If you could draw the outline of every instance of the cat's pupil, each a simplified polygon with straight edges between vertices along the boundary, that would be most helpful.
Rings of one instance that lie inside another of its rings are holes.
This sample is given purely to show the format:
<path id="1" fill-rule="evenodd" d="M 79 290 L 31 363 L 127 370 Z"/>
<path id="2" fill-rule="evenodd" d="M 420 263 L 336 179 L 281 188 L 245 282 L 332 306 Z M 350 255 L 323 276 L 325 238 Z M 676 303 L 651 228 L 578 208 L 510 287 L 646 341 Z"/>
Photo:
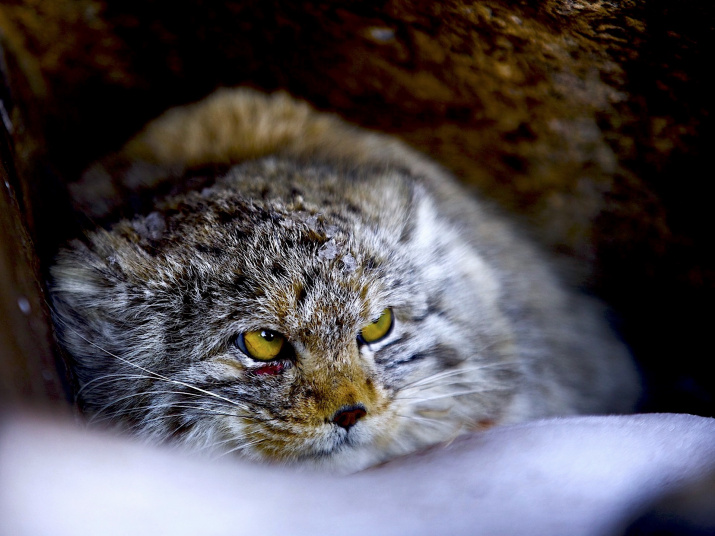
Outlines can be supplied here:
<path id="1" fill-rule="evenodd" d="M 262 331 L 261 332 L 261 337 L 267 341 L 268 342 L 274 341 L 275 335 L 273 332 L 264 330 Z"/>

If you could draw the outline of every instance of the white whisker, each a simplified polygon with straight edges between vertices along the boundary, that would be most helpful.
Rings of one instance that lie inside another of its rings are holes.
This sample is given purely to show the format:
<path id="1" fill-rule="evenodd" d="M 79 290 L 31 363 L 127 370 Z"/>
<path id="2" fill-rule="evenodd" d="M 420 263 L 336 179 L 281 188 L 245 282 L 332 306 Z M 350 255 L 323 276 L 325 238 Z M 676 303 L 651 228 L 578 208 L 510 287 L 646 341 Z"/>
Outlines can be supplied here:
<path id="1" fill-rule="evenodd" d="M 79 397 L 79 395 L 89 387 L 92 386 L 92 389 L 105 384 L 119 381 L 123 379 L 153 379 L 152 377 L 138 374 L 134 375 L 122 373 L 114 373 L 100 376 L 91 380 L 83 385 L 77 392 L 76 396 Z M 99 381 L 104 380 L 106 381 Z"/>
<path id="2" fill-rule="evenodd" d="M 264 438 L 259 439 L 240 444 L 236 447 L 224 452 L 220 453 L 215 459 L 221 458 L 239 450 L 243 450 L 247 448 L 261 443 L 267 440 Z"/>
<path id="3" fill-rule="evenodd" d="M 212 416 L 216 416 L 237 417 L 241 418 L 252 419 L 252 416 L 248 415 L 239 415 L 221 412 L 211 411 L 199 406 L 192 406 L 172 405 L 172 407 L 179 409 L 199 410 L 196 414 L 191 413 L 190 417 L 195 421 L 195 417 Z M 166 413 L 168 414 L 159 415 L 148 418 L 142 419 L 141 422 L 136 424 L 135 427 L 144 426 L 149 423 L 155 422 L 164 419 L 189 416 L 184 414 Z"/>
<path id="4" fill-rule="evenodd" d="M 172 379 L 160 374 L 110 352 L 84 337 L 84 336 L 76 332 L 76 335 L 84 340 L 84 341 L 110 356 L 126 364 L 134 367 L 153 376 L 154 378 L 185 387 L 226 402 L 232 405 L 240 407 L 240 405 L 234 401 L 212 392 L 181 381 Z"/>
<path id="5" fill-rule="evenodd" d="M 448 427 L 452 425 L 451 423 L 448 423 L 438 419 L 433 418 L 423 417 L 412 415 L 408 415 L 397 413 L 396 415 L 397 417 L 419 422 L 425 423 L 437 427 Z"/>
<path id="6" fill-rule="evenodd" d="M 124 415 L 128 415 L 142 411 L 163 408 L 182 407 L 174 402 L 168 402 L 163 404 L 159 403 L 153 403 L 146 405 L 138 406 L 134 406 L 127 408 L 120 408 L 109 414 L 105 413 L 105 410 L 108 409 L 118 401 L 128 399 L 137 396 L 142 396 L 148 393 L 136 393 L 132 395 L 128 395 L 107 404 L 101 408 L 93 412 L 90 422 L 101 422 L 108 419 Z M 185 393 L 174 391 L 159 391 L 159 393 L 170 393 L 183 394 Z M 203 408 L 203 405 L 197 404 L 193 407 L 199 408 Z M 96 419 L 101 415 L 105 416 L 101 419 Z M 190 395 L 197 397 L 200 395 Z M 190 407 L 185 405 L 183 407 Z"/>
<path id="7" fill-rule="evenodd" d="M 483 364 L 473 367 L 446 370 L 414 381 L 406 384 L 401 388 L 404 389 L 423 386 L 438 380 L 449 377 L 490 369 L 503 367 L 505 368 L 514 367 L 514 363 L 497 362 L 499 363 L 491 363 Z"/>
<path id="8" fill-rule="evenodd" d="M 488 388 L 476 389 L 465 391 L 436 395 L 429 397 L 424 397 L 420 398 L 416 397 L 406 397 L 403 399 L 415 399 L 420 403 L 432 401 L 446 398 L 450 398 L 469 395 L 473 394 L 477 394 L 496 391 L 500 390 L 499 388 L 494 387 Z"/>
<path id="9" fill-rule="evenodd" d="M 212 443 L 207 444 L 197 449 L 197 452 L 208 450 L 217 450 L 219 447 L 228 443 L 234 443 L 238 439 L 243 439 L 242 437 L 237 436 L 225 439 L 220 441 L 216 441 Z"/>

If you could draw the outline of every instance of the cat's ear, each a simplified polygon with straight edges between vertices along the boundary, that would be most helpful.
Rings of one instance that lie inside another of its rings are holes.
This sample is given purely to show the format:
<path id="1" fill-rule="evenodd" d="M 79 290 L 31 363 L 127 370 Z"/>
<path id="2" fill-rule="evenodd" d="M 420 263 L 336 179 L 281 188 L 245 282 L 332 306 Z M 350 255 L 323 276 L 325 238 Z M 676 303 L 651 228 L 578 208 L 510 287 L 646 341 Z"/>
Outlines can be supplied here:
<path id="1" fill-rule="evenodd" d="M 126 321 L 127 302 L 122 296 L 121 288 L 124 280 L 122 271 L 107 259 L 103 259 L 85 244 L 75 241 L 72 249 L 65 249 L 58 254 L 57 262 L 51 269 L 49 291 L 56 334 L 61 344 L 67 349 L 75 364 L 74 369 L 81 385 L 94 378 L 97 372 L 112 370 L 117 367 L 116 353 L 121 351 L 121 345 L 117 342 L 125 340 L 126 335 L 122 335 L 121 323 Z"/>
<path id="2" fill-rule="evenodd" d="M 414 194 L 413 222 L 412 241 L 416 249 L 424 252 L 432 253 L 440 241 L 440 237 L 445 231 L 445 224 L 443 219 L 438 216 L 436 208 L 430 196 L 426 195 L 422 186 L 417 186 L 418 191 Z"/>
<path id="3" fill-rule="evenodd" d="M 162 185 L 177 180 L 183 170 L 182 166 L 176 169 L 136 158 L 124 152 L 120 152 L 108 156 L 89 167 L 78 180 L 68 185 L 68 189 L 74 210 L 96 224 L 113 218 L 120 214 L 123 208 L 129 205 L 136 206 L 150 206 L 151 192 Z"/>

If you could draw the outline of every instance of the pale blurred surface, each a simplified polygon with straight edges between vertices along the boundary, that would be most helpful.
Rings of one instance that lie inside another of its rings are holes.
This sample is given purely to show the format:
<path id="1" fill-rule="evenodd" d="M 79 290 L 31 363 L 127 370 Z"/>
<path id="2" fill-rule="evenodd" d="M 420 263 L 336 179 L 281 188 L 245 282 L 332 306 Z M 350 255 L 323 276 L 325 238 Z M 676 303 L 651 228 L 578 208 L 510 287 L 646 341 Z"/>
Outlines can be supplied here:
<path id="1" fill-rule="evenodd" d="M 239 460 L 208 460 L 137 444 L 126 439 L 81 430 L 69 423 L 29 414 L 7 414 L 0 425 L 0 534 L 42 536 L 136 534 L 208 534 L 370 534 L 609 535 L 622 534 L 626 526 L 653 502 L 715 469 L 715 420 L 685 415 L 640 415 L 624 417 L 574 417 L 499 428 L 352 476 L 339 477 L 250 464 Z"/>
<path id="2" fill-rule="evenodd" d="M 7 266 L 0 292 L 0 311 L 8 313 L 7 329 L 0 325 L 0 388 L 14 398 L 56 398 L 61 389 L 52 361 L 49 326 L 27 264 L 48 268 L 58 247 L 77 232 L 66 189 L 92 161 L 118 148 L 145 123 L 169 107 L 197 100 L 220 87 L 244 85 L 269 91 L 280 89 L 362 126 L 396 135 L 520 218 L 541 242 L 579 260 L 579 271 L 594 271 L 588 285 L 618 311 L 619 327 L 643 367 L 650 392 L 642 410 L 715 415 L 715 379 L 700 351 L 711 346 L 715 291 L 715 251 L 712 246 L 712 202 L 715 184 L 702 170 L 711 169 L 715 86 L 711 72 L 715 2 L 597 2 L 589 0 L 544 0 L 539 2 L 398 0 L 371 2 L 243 0 L 170 2 L 163 0 L 2 0 L 0 8 L 0 179 L 11 185 L 17 208 L 0 181 L 0 209 L 26 226 L 32 244 L 20 242 L 9 217 L 0 222 L 0 264 Z"/>

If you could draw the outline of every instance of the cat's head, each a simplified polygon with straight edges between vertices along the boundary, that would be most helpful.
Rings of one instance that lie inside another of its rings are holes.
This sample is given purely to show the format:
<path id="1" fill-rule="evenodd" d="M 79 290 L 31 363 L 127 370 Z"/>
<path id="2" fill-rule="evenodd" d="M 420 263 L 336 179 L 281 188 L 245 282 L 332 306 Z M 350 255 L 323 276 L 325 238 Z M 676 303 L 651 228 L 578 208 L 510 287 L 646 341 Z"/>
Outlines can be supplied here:
<path id="1" fill-rule="evenodd" d="M 510 334 L 498 310 L 498 283 L 480 257 L 462 242 L 454 225 L 437 217 L 428 193 L 407 174 L 394 168 L 349 172 L 270 160 L 236 167 L 206 190 L 164 200 L 154 212 L 94 232 L 61 253 L 53 270 L 52 298 L 58 333 L 75 364 L 81 401 L 96 418 L 120 421 L 142 434 L 164 440 L 172 439 L 209 450 L 234 451 L 253 458 L 305 462 L 351 470 L 435 441 L 446 440 L 466 427 L 494 420 L 510 393 Z"/>

